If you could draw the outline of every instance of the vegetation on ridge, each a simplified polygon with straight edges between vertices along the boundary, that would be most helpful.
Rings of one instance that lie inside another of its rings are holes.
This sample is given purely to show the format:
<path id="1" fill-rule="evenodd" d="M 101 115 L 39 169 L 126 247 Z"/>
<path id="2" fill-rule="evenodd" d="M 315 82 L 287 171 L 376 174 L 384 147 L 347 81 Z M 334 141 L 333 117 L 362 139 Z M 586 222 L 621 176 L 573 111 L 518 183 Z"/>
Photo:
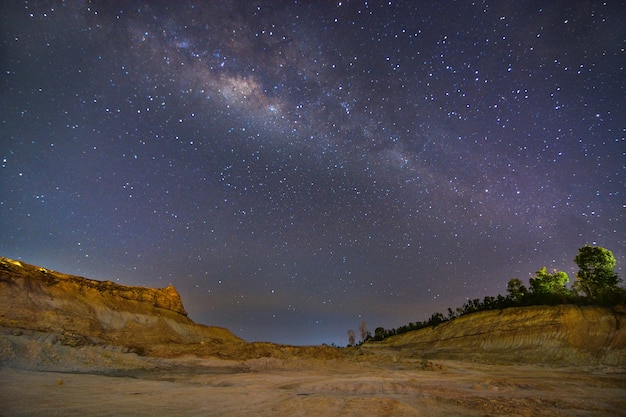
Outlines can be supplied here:
<path id="1" fill-rule="evenodd" d="M 361 341 L 380 341 L 387 337 L 427 327 L 432 327 L 461 316 L 481 311 L 533 305 L 547 305 L 570 304 L 583 305 L 592 304 L 610 306 L 626 303 L 626 289 L 619 286 L 622 281 L 613 270 L 616 262 L 612 252 L 604 247 L 587 245 L 580 249 L 574 260 L 579 268 L 573 285 L 569 289 L 566 285 L 569 281 L 568 273 L 559 270 L 548 271 L 546 267 L 541 267 L 529 281 L 529 287 L 525 286 L 521 280 L 517 278 L 510 279 L 507 286 L 507 295 L 487 296 L 482 300 L 478 299 L 469 300 L 460 307 L 454 309 L 448 307 L 447 316 L 439 312 L 433 313 L 429 319 L 423 322 L 413 322 L 398 328 L 388 329 L 381 327 L 376 328 L 373 336 L 368 331 Z M 349 341 L 349 346 L 354 344 L 354 335 Z"/>

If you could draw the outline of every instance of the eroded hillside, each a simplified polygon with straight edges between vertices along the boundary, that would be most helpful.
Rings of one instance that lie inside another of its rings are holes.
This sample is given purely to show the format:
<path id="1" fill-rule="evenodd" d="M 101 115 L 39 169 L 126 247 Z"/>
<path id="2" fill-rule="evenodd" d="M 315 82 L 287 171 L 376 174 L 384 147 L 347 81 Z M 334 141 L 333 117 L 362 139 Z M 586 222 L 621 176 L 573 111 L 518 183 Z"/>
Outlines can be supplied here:
<path id="1" fill-rule="evenodd" d="M 457 359 L 488 363 L 534 363 L 564 365 L 593 365 L 597 364 L 618 365 L 626 363 L 626 312 L 623 307 L 609 308 L 590 306 L 558 305 L 554 306 L 534 306 L 485 311 L 467 315 L 430 327 L 390 337 L 380 342 L 367 343 L 361 347 L 364 352 L 410 357 Z"/>
<path id="2" fill-rule="evenodd" d="M 63 357 L 67 358 L 67 347 L 107 347 L 106 357 L 110 357 L 113 352 L 134 352 L 147 356 L 165 358 L 188 356 L 240 360 L 268 357 L 279 359 L 292 357 L 335 358 L 340 356 L 339 350 L 328 347 L 295 347 L 264 343 L 248 343 L 224 328 L 198 324 L 189 319 L 177 291 L 171 286 L 160 289 L 126 286 L 107 281 L 99 281 L 65 274 L 6 258 L 0 258 L 0 361 L 3 356 L 16 360 L 25 355 L 46 364 L 60 363 Z"/>
<path id="3" fill-rule="evenodd" d="M 62 349 L 107 346 L 123 352 L 135 352 L 145 356 L 165 358 L 188 356 L 240 360 L 263 358 L 283 359 L 298 358 L 327 360 L 343 358 L 356 361 L 383 364 L 398 361 L 410 364 L 427 359 L 451 359 L 489 363 L 526 363 L 562 365 L 626 365 L 626 310 L 622 307 L 612 309 L 589 306 L 537 306 L 485 311 L 460 317 L 431 328 L 426 328 L 387 338 L 380 342 L 369 342 L 358 348 L 342 349 L 321 346 L 313 347 L 282 346 L 270 343 L 247 343 L 224 328 L 200 325 L 188 318 L 178 293 L 172 286 L 160 289 L 127 286 L 64 274 L 5 258 L 0 258 L 0 347 L 1 359 L 31 356 L 59 363 Z"/>
<path id="4" fill-rule="evenodd" d="M 244 345 L 244 341 L 223 328 L 199 325 L 188 318 L 178 293 L 172 286 L 161 289 L 125 286 L 109 282 L 103 282 L 64 274 L 5 258 L 0 258 L 0 326 L 11 328 L 56 334 L 61 343 L 77 346 L 107 344 L 124 347 L 138 352 L 165 356 L 187 350 L 205 348 L 207 355 L 223 350 L 226 356 L 229 350 L 219 348 L 226 344 L 235 346 Z"/>

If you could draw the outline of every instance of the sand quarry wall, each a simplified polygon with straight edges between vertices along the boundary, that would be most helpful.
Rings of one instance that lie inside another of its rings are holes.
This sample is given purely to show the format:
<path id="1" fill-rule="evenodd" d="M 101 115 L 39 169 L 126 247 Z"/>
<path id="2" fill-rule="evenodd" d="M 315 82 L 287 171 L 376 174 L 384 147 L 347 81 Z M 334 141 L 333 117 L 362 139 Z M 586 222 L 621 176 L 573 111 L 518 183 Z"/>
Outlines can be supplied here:
<path id="1" fill-rule="evenodd" d="M 65 345 L 78 347 L 88 345 L 109 345 L 125 347 L 143 354 L 165 357 L 188 355 L 240 359 L 274 356 L 311 356 L 336 357 L 341 350 L 320 347 L 315 350 L 269 344 L 248 344 L 224 328 L 199 325 L 188 318 L 178 293 L 173 287 L 158 289 L 126 286 L 63 274 L 5 258 L 0 258 L 0 327 L 55 334 L 54 339 Z M 362 352 L 418 358 L 458 359 L 490 363 L 533 363 L 573 365 L 626 365 L 626 311 L 625 307 L 607 308 L 588 306 L 561 305 L 557 306 L 536 306 L 479 312 L 431 327 L 388 338 L 381 342 L 367 343 L 360 348 Z M 349 355 L 353 350 L 342 350 Z"/>
<path id="2" fill-rule="evenodd" d="M 106 343 L 134 348 L 140 351 L 148 351 L 161 345 L 179 344 L 244 343 L 225 328 L 199 325 L 188 318 L 178 293 L 172 286 L 161 289 L 125 286 L 106 281 L 98 281 L 59 273 L 5 258 L 0 258 L 0 326 L 60 334 L 77 345 L 81 344 Z"/>
<path id="3" fill-rule="evenodd" d="M 431 358 L 452 358 L 482 362 L 566 364 L 582 365 L 593 364 L 626 365 L 626 311 L 624 307 L 608 308 L 592 306 L 559 305 L 555 306 L 534 306 L 485 311 L 468 315 L 431 327 L 388 338 L 381 342 L 363 345 L 368 350 L 384 349 L 393 350 L 403 355 Z"/>

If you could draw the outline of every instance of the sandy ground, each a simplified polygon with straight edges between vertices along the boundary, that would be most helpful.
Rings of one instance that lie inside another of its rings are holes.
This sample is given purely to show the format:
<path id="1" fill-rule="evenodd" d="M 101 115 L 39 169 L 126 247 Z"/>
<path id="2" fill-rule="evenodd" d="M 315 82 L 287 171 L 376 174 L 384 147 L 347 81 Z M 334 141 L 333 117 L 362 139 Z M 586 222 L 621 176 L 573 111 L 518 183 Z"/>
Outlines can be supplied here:
<path id="1" fill-rule="evenodd" d="M 378 364 L 358 363 L 347 361 L 283 361 L 263 359 L 242 363 L 188 358 L 161 362 L 155 370 L 120 371 L 109 375 L 31 371 L 6 368 L 0 370 L 0 416 L 207 416 L 498 416 L 626 416 L 626 370 L 614 368 L 556 368 L 529 366 L 482 365 L 451 361 Z"/>

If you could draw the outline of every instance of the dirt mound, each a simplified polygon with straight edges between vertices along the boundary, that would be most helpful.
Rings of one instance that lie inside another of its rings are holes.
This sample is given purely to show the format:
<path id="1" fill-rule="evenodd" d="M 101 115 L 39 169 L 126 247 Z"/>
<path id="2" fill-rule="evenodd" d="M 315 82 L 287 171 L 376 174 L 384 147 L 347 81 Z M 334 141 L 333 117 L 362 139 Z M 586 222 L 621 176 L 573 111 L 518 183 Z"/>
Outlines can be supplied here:
<path id="1" fill-rule="evenodd" d="M 554 306 L 535 306 L 486 311 L 460 317 L 439 325 L 390 337 L 380 342 L 365 343 L 362 347 L 361 352 L 404 357 L 427 358 L 445 358 L 490 363 L 531 363 L 561 365 L 626 365 L 626 311 L 622 306 L 613 309 L 591 306 L 558 305 Z"/>
<path id="2" fill-rule="evenodd" d="M 163 350 L 163 345 L 196 346 L 200 348 L 228 344 L 241 344 L 245 342 L 224 328 L 204 326 L 194 322 L 188 318 L 177 291 L 172 286 L 161 289 L 125 286 L 109 282 L 103 282 L 64 274 L 5 258 L 0 258 L 0 327 L 28 330 L 52 334 L 62 344 L 76 347 L 111 344 L 141 353 Z"/>
<path id="3" fill-rule="evenodd" d="M 197 324 L 188 318 L 178 293 L 172 286 L 160 289 L 126 286 L 107 281 L 103 282 L 60 273 L 6 258 L 0 258 L 0 336 L 4 349 L 1 353 L 3 357 L 20 357 L 19 352 L 39 352 L 38 360 L 54 369 L 52 358 L 62 357 L 67 347 L 81 348 L 114 346 L 117 351 L 164 358 L 187 356 L 212 357 L 223 359 L 245 360 L 266 357 L 280 359 L 303 357 L 326 359 L 340 357 L 338 350 L 328 347 L 298 347 L 278 345 L 270 343 L 248 343 L 231 333 L 228 329 Z M 38 343 L 45 345 L 40 349 L 34 349 Z"/>

